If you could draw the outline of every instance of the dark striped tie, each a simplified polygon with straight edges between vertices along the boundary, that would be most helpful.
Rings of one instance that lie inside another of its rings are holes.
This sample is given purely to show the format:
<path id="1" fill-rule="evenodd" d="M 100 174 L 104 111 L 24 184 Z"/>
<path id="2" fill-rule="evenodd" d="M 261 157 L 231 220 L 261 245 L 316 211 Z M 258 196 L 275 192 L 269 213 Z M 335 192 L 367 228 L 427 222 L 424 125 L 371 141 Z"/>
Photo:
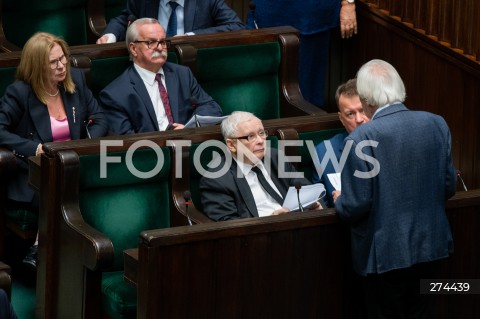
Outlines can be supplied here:
<path id="1" fill-rule="evenodd" d="M 164 86 L 161 79 L 162 79 L 162 74 L 158 73 L 157 73 L 155 77 L 155 78 L 158 83 L 159 90 L 160 94 L 164 107 L 166 115 L 170 124 L 174 123 L 172 112 L 169 100 L 168 95 Z"/>

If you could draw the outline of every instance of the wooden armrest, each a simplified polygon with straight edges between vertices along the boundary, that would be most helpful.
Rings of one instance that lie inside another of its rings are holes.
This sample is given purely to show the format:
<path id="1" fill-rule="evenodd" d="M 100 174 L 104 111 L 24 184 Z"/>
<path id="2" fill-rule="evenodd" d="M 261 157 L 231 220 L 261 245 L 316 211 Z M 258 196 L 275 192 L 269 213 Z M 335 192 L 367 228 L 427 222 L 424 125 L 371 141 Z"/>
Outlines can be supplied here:
<path id="1" fill-rule="evenodd" d="M 4 290 L 9 298 L 10 300 L 11 294 L 11 278 L 10 276 L 11 270 L 10 266 L 0 261 L 0 288 Z"/>
<path id="2" fill-rule="evenodd" d="M 188 207 L 188 212 L 185 203 L 184 195 L 186 191 L 190 191 L 190 146 L 182 145 L 178 144 L 178 142 L 173 140 L 168 142 L 168 145 L 172 151 L 174 160 L 172 164 L 172 200 L 173 204 L 171 210 L 171 222 L 172 226 L 176 226 L 187 225 L 190 219 L 192 224 L 209 223 L 213 221 L 200 211 L 196 207 L 191 198 Z M 181 166 L 178 168 L 176 157 L 181 156 Z M 175 176 L 175 172 L 181 168 L 182 176 L 178 177 Z"/>
<path id="3" fill-rule="evenodd" d="M 282 85 L 281 89 L 284 96 L 289 105 L 284 105 L 282 108 L 282 117 L 289 117 L 310 114 L 326 114 L 326 112 L 305 100 L 300 91 L 298 80 L 298 75 L 297 64 L 291 61 L 298 61 L 299 38 L 294 34 L 282 34 L 278 37 L 281 44 L 282 55 L 281 68 L 281 81 Z"/>
<path id="4" fill-rule="evenodd" d="M 89 0 L 87 4 L 87 22 L 91 33 L 98 38 L 101 37 L 103 32 L 106 27 L 105 10 L 105 0 Z"/>
<path id="5" fill-rule="evenodd" d="M 62 164 L 62 168 L 60 178 L 61 188 L 63 191 L 63 199 L 61 205 L 61 211 L 65 222 L 68 228 L 66 232 L 73 232 L 72 236 L 76 239 L 75 248 L 83 254 L 82 260 L 86 268 L 93 270 L 98 270 L 108 268 L 113 264 L 114 258 L 114 251 L 113 244 L 109 238 L 85 222 L 78 205 L 78 196 L 79 160 L 77 152 L 71 151 L 60 151 L 58 155 Z"/>

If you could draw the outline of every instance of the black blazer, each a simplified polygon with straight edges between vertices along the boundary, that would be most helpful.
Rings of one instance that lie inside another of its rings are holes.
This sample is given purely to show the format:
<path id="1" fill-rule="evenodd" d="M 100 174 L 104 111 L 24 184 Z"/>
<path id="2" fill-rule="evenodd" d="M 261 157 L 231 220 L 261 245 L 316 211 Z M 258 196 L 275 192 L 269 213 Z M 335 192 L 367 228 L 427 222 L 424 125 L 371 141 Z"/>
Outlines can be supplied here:
<path id="1" fill-rule="evenodd" d="M 16 81 L 8 86 L 0 102 L 0 146 L 12 150 L 16 156 L 19 170 L 17 176 L 13 178 L 8 187 L 8 198 L 18 201 L 30 202 L 33 197 L 33 192 L 28 186 L 28 167 L 27 160 L 29 156 L 34 156 L 38 145 L 53 141 L 50 119 L 47 107 L 35 95 L 29 84 L 22 81 Z M 88 126 L 92 138 L 104 136 L 108 131 L 108 125 L 103 112 L 86 83 L 84 75 L 80 70 L 71 69 L 71 75 L 76 87 L 74 94 L 67 93 L 64 88 L 60 86 L 60 92 L 65 108 L 72 140 L 87 138 L 87 133 L 85 125 L 89 119 L 93 119 L 93 123 Z"/>
<path id="2" fill-rule="evenodd" d="M 203 207 L 203 211 L 210 219 L 218 221 L 251 217 L 259 217 L 258 212 L 252 192 L 244 176 L 237 178 L 237 163 L 232 158 L 232 164 L 227 172 L 219 178 L 214 178 L 202 177 L 200 181 L 201 203 Z M 290 186 L 294 186 L 296 181 L 300 181 L 300 185 L 307 185 L 311 184 L 306 178 L 278 178 L 278 156 L 285 156 L 276 149 L 271 148 L 271 177 L 283 197 L 285 197 Z M 285 172 L 296 172 L 295 166 L 288 162 L 285 165 Z M 226 159 L 222 156 L 219 168 L 223 167 Z"/>

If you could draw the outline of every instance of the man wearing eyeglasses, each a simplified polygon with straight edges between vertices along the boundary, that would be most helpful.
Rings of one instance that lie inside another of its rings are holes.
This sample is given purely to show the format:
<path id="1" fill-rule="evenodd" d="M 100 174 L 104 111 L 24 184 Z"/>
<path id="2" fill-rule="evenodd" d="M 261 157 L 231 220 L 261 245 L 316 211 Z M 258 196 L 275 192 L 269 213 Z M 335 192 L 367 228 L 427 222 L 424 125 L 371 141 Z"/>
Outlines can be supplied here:
<path id="1" fill-rule="evenodd" d="M 115 134 L 128 134 L 173 129 L 182 129 L 187 121 L 194 115 L 222 116 L 222 111 L 220 107 L 200 86 L 188 67 L 167 62 L 167 49 L 170 41 L 165 40 L 165 31 L 156 19 L 144 18 L 137 20 L 131 24 L 127 32 L 126 43 L 134 63 L 119 76 L 100 92 L 99 99 L 109 119 L 111 132 Z"/>
<path id="2" fill-rule="evenodd" d="M 281 168 L 279 157 L 283 155 L 275 149 L 268 147 L 267 141 L 268 133 L 264 128 L 261 120 L 248 112 L 238 111 L 233 113 L 222 122 L 221 130 L 230 154 L 222 156 L 218 166 L 209 170 L 209 174 L 205 174 L 200 181 L 201 201 L 204 213 L 211 219 L 217 221 L 253 217 L 259 217 L 284 214 L 290 211 L 282 206 L 283 200 L 290 186 L 311 184 L 306 178 L 295 178 L 285 177 L 285 172 L 297 172 L 291 163 L 287 162 Z M 320 203 L 316 203 L 308 209 L 321 208 Z M 226 165 L 230 165 L 224 174 L 219 173 Z"/>

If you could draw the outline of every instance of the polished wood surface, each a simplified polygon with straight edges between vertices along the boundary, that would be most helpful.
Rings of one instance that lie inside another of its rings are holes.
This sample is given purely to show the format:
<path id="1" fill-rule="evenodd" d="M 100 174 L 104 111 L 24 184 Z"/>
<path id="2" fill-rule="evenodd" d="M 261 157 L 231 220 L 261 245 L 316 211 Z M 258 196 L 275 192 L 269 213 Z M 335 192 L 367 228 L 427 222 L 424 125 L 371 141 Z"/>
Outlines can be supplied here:
<path id="1" fill-rule="evenodd" d="M 454 1 L 444 0 L 360 0 L 360 1 L 380 10 L 385 14 L 403 23 L 407 26 L 427 36 L 448 48 L 457 52 L 479 63 L 480 63 L 480 23 L 478 17 L 480 10 L 480 2 L 476 0 L 458 0 Z"/>
<path id="2" fill-rule="evenodd" d="M 126 251 L 125 266 L 125 280 L 137 283 L 138 309 L 137 318 L 156 318 L 174 316 L 180 318 L 198 317 L 207 318 L 251 318 L 260 314 L 262 318 L 290 318 L 297 316 L 304 318 L 363 318 L 359 280 L 352 272 L 348 231 L 348 226 L 340 222 L 333 208 L 320 211 L 266 217 L 145 231 L 141 235 L 142 240 L 137 251 Z M 429 278 L 467 280 L 480 278 L 480 257 L 479 234 L 475 229 L 480 221 L 480 188 L 466 192 L 459 192 L 447 202 L 447 214 L 451 225 L 455 248 L 453 255 L 441 261 L 438 268 Z M 480 310 L 479 295 L 432 295 L 433 318 L 475 318 Z"/>
<path id="3" fill-rule="evenodd" d="M 480 116 L 480 109 L 477 104 L 480 99 L 480 64 L 436 41 L 386 14 L 382 10 L 357 2 L 357 12 L 359 31 L 354 40 L 352 59 L 352 77 L 360 66 L 371 59 L 376 58 L 386 60 L 396 68 L 405 83 L 407 96 L 405 104 L 410 109 L 428 111 L 442 116 L 450 127 L 452 142 L 452 153 L 455 167 L 459 169 L 468 189 L 480 188 L 480 142 L 477 137 L 480 136 L 480 127 L 477 120 Z"/>

